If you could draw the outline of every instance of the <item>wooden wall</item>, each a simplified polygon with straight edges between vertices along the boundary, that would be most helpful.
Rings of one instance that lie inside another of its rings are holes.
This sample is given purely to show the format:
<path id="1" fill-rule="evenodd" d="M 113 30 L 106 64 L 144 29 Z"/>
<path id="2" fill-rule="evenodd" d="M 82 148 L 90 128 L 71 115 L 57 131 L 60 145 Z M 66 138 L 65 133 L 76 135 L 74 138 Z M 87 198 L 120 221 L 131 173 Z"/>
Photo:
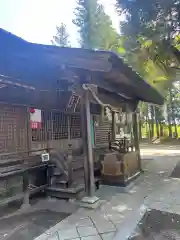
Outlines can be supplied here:
<path id="1" fill-rule="evenodd" d="M 82 145 L 81 131 L 81 127 L 80 114 L 71 114 L 66 112 L 62 112 L 54 111 L 49 113 L 43 112 L 42 115 L 42 120 L 43 120 L 41 129 L 33 130 L 32 131 L 32 140 L 31 144 L 32 150 L 44 149 L 48 147 L 56 149 L 60 151 L 67 151 L 69 142 L 71 142 L 73 150 L 81 147 Z"/>
<path id="2" fill-rule="evenodd" d="M 9 106 L 11 105 L 0 104 L 0 153 L 7 153 L 23 151 L 27 151 L 27 111 L 25 107 Z"/>
<path id="3" fill-rule="evenodd" d="M 43 141 L 32 142 L 31 146 L 32 150 L 36 150 L 43 149 L 47 148 L 47 146 L 51 148 L 53 148 L 59 151 L 64 151 L 68 150 L 68 148 L 69 140 L 67 139 L 62 139 L 60 140 L 51 140 L 47 142 Z M 82 145 L 82 139 L 80 138 L 76 139 L 72 139 L 71 141 L 73 150 L 74 149 L 77 149 L 81 147 Z"/>
<path id="4" fill-rule="evenodd" d="M 109 142 L 108 144 L 108 134 L 109 130 L 111 134 L 112 129 L 112 123 L 109 121 L 99 121 L 99 124 L 96 126 L 95 124 L 95 146 L 98 147 L 108 146 Z M 97 116 L 95 117 L 100 119 L 100 115 L 98 118 Z"/>
<path id="5" fill-rule="evenodd" d="M 8 105 L 4 104 L 0 104 L 0 153 L 6 153 L 28 151 L 28 126 L 27 122 L 28 118 L 27 108 L 25 107 Z M 61 150 L 67 150 L 69 141 L 68 138 L 68 133 L 67 116 L 62 113 L 56 113 L 52 119 L 52 123 L 47 119 L 46 123 L 43 121 L 43 129 L 37 130 L 33 130 L 29 134 L 31 142 L 31 149 L 34 150 L 46 148 L 48 143 L 48 147 L 55 148 Z M 70 131 L 72 146 L 74 149 L 82 147 L 80 114 L 75 114 L 70 117 Z M 110 121 L 102 121 L 98 126 L 94 126 L 95 136 L 95 146 L 98 147 L 108 146 L 108 132 L 111 131 L 112 125 Z M 51 112 L 47 114 L 50 116 Z M 100 119 L 100 116 L 96 116 L 98 118 Z M 45 133 L 48 132 L 48 134 Z"/>

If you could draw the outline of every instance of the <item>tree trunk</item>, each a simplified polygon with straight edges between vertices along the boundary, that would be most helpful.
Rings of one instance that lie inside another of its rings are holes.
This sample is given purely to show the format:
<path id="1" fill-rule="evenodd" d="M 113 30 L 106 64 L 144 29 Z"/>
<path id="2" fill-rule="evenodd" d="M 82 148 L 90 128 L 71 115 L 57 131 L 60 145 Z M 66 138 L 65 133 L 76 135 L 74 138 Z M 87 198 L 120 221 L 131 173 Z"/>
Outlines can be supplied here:
<path id="1" fill-rule="evenodd" d="M 159 125 L 159 123 L 157 113 L 157 109 L 155 105 L 154 107 L 154 112 L 155 120 L 156 128 L 156 132 L 157 138 L 160 138 Z"/>
<path id="2" fill-rule="evenodd" d="M 145 123 L 144 121 L 145 127 L 145 138 L 148 139 L 149 137 L 149 131 L 148 120 L 148 116 L 145 116 Z"/>
<path id="3" fill-rule="evenodd" d="M 169 93 L 169 103 L 171 111 L 170 110 L 171 113 L 172 121 L 174 125 L 175 129 L 175 136 L 174 136 L 176 139 L 178 135 L 176 122 L 175 117 L 174 109 L 173 102 L 173 98 L 172 93 L 170 88 Z M 171 137 L 173 137 L 172 131 L 172 125 L 171 128 Z"/>
<path id="4" fill-rule="evenodd" d="M 141 142 L 142 138 L 142 122 L 140 118 L 139 119 L 139 139 Z"/>
<path id="5" fill-rule="evenodd" d="M 169 112 L 168 115 L 168 125 L 169 133 L 169 137 L 172 138 L 172 130 L 171 119 L 169 115 Z"/>
<path id="6" fill-rule="evenodd" d="M 174 121 L 175 131 L 175 137 L 178 138 L 178 134 L 176 121 L 175 123 Z"/>
<path id="7" fill-rule="evenodd" d="M 154 109 L 153 105 L 150 105 L 150 109 L 151 119 L 151 138 L 155 137 L 154 136 Z"/>
<path id="8" fill-rule="evenodd" d="M 159 126 L 160 124 L 160 137 L 163 137 L 164 135 L 163 129 L 163 125 L 160 121 Z"/>
<path id="9" fill-rule="evenodd" d="M 151 121 L 148 116 L 147 120 L 148 124 L 148 129 L 149 131 L 148 132 L 149 140 L 153 139 L 152 138 L 152 132 L 151 125 Z"/>

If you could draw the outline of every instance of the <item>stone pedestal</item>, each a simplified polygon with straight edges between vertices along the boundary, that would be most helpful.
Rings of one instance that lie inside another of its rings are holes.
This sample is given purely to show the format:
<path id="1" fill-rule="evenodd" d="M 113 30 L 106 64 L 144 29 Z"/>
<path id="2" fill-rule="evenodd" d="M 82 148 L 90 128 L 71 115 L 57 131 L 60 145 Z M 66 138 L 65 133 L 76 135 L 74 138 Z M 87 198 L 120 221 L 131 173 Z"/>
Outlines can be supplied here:
<path id="1" fill-rule="evenodd" d="M 92 197 L 85 197 L 78 202 L 79 206 L 82 207 L 91 209 L 95 209 L 101 206 L 102 202 L 98 197 L 94 196 Z"/>

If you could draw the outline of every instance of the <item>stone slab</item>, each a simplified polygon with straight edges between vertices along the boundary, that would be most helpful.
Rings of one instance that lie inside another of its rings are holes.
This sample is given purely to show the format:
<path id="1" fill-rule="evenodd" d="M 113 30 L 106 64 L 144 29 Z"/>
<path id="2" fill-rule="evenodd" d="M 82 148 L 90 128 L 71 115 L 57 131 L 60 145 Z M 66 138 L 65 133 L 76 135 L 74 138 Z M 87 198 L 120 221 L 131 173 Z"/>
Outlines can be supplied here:
<path id="1" fill-rule="evenodd" d="M 102 223 L 96 223 L 96 225 L 95 225 L 97 229 L 97 231 L 101 234 L 105 233 L 110 232 L 116 231 L 116 228 L 113 223 L 109 222 L 105 223 L 104 224 Z"/>
<path id="2" fill-rule="evenodd" d="M 59 240 L 59 237 L 57 233 L 56 233 L 51 236 L 45 236 L 47 237 L 43 239 L 46 240 Z"/>
<path id="3" fill-rule="evenodd" d="M 97 229 L 93 226 L 88 226 L 84 227 L 78 227 L 77 230 L 80 236 L 81 237 L 85 237 L 94 235 L 98 235 Z"/>
<path id="4" fill-rule="evenodd" d="M 76 222 L 75 226 L 76 224 L 76 227 L 82 227 L 89 226 L 93 226 L 93 223 L 90 218 L 83 218 L 85 219 L 80 219 Z"/>
<path id="5" fill-rule="evenodd" d="M 102 240 L 100 236 L 98 235 L 92 235 L 94 236 L 82 237 L 81 240 Z"/>
<path id="6" fill-rule="evenodd" d="M 79 236 L 78 232 L 77 231 L 76 227 L 71 227 L 70 229 L 66 229 L 58 231 L 59 238 L 60 240 L 64 240 L 78 238 Z"/>
<path id="7" fill-rule="evenodd" d="M 114 239 L 116 232 L 111 232 L 107 233 L 101 234 L 101 238 L 104 240 L 110 240 Z"/>
<path id="8" fill-rule="evenodd" d="M 100 200 L 99 199 L 99 198 L 95 196 L 91 197 L 85 197 L 82 199 L 81 200 L 82 203 L 94 204 L 95 203 Z"/>

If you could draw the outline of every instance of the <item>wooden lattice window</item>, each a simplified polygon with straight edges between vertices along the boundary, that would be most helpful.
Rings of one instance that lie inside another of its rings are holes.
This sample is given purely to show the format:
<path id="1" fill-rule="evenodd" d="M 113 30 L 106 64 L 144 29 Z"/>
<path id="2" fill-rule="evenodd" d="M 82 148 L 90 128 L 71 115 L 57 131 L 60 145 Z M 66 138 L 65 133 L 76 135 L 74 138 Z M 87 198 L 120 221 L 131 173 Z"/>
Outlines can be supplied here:
<path id="1" fill-rule="evenodd" d="M 27 112 L 26 108 L 22 107 L 18 107 L 9 105 L 0 105 L 0 152 L 3 153 L 8 152 L 6 153 L 19 152 L 26 151 L 27 149 L 27 130 L 28 132 L 27 123 Z"/>
<path id="2" fill-rule="evenodd" d="M 47 113 L 42 111 L 42 124 L 40 129 L 32 129 L 32 141 L 42 141 L 53 140 L 68 139 L 68 133 L 70 134 L 70 138 L 72 139 L 81 137 L 81 130 L 80 115 L 76 114 L 72 114 L 68 113 L 55 111 Z"/>
<path id="3" fill-rule="evenodd" d="M 97 146 L 101 146 L 108 145 L 109 141 L 109 136 L 108 138 L 109 132 L 111 135 L 112 131 L 112 125 L 110 121 L 100 121 L 101 116 L 96 115 L 96 119 L 99 124 L 95 125 L 95 145 Z"/>
<path id="4" fill-rule="evenodd" d="M 67 115 L 64 114 L 66 113 L 60 112 L 53 112 L 53 139 L 56 140 L 63 139 L 67 139 L 68 137 L 68 120 Z"/>
<path id="5" fill-rule="evenodd" d="M 73 115 L 71 116 L 70 117 L 70 126 L 71 132 L 70 130 L 72 140 L 74 138 L 81 138 L 81 122 L 80 115 Z"/>
<path id="6" fill-rule="evenodd" d="M 42 119 L 41 128 L 37 129 L 32 129 L 32 141 L 44 141 L 51 140 L 52 138 L 52 116 L 51 112 L 48 112 L 42 111 Z"/>

